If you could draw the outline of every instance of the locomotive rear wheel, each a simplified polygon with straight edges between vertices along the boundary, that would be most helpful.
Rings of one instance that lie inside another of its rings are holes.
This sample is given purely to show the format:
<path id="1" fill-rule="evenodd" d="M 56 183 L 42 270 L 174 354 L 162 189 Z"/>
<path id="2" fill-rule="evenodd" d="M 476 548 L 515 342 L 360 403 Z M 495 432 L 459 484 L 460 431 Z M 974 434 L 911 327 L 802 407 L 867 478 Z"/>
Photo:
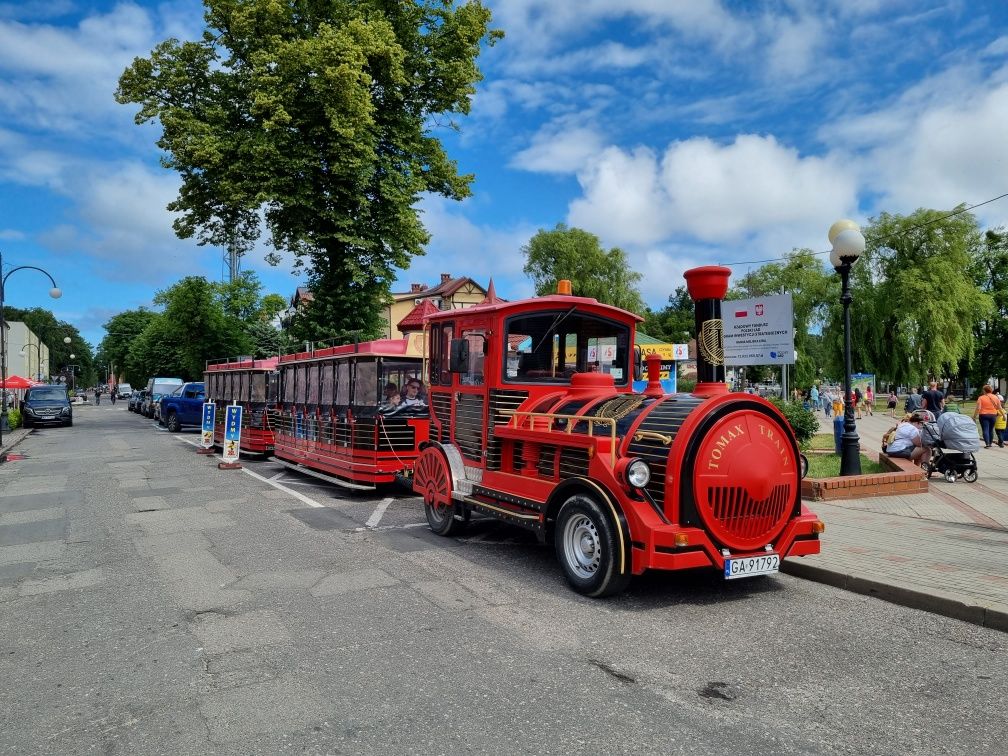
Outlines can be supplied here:
<path id="1" fill-rule="evenodd" d="M 455 519 L 452 493 L 453 489 L 451 471 L 446 458 L 439 450 L 433 447 L 424 449 L 417 461 L 414 474 L 413 487 L 423 497 L 425 513 L 430 529 L 438 535 L 449 536 L 461 529 L 466 524 Z"/>
<path id="2" fill-rule="evenodd" d="M 622 574 L 618 563 L 619 537 L 616 526 L 593 497 L 583 494 L 575 494 L 564 503 L 557 518 L 554 536 L 556 554 L 569 584 L 575 591 L 590 597 L 604 597 L 621 592 L 629 582 L 630 576 Z"/>

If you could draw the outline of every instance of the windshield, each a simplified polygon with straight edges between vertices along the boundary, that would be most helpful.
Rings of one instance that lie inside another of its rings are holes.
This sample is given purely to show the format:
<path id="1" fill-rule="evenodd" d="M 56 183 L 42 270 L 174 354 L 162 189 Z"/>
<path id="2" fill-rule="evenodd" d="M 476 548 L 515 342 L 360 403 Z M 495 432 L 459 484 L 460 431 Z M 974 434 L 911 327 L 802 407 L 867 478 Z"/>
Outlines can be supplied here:
<path id="1" fill-rule="evenodd" d="M 155 394 L 160 394 L 164 395 L 172 393 L 181 387 L 182 383 L 181 381 L 158 381 L 153 384 L 152 391 Z"/>
<path id="2" fill-rule="evenodd" d="M 599 372 L 611 375 L 616 385 L 626 385 L 631 374 L 629 361 L 630 328 L 626 325 L 571 308 L 567 310 L 535 313 L 513 317 L 507 320 L 505 342 L 508 350 L 504 362 L 504 378 L 506 382 L 568 383 L 575 372 Z"/>
<path id="3" fill-rule="evenodd" d="M 29 389 L 26 399 L 27 401 L 38 400 L 46 400 L 67 401 L 67 393 L 65 389 L 57 386 L 49 387 L 36 387 Z"/>

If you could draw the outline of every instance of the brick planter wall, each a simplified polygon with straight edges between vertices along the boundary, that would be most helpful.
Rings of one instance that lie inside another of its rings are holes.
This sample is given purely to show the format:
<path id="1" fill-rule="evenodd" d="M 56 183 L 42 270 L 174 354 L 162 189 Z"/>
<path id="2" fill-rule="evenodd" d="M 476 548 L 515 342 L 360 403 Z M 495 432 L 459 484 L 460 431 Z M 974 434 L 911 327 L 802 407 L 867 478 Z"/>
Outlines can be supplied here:
<path id="1" fill-rule="evenodd" d="M 817 501 L 921 493 L 928 491 L 928 481 L 923 471 L 908 460 L 880 455 L 879 460 L 880 464 L 890 468 L 892 472 L 864 475 L 817 479 L 813 478 L 803 479 L 801 483 L 801 495 L 803 499 Z"/>

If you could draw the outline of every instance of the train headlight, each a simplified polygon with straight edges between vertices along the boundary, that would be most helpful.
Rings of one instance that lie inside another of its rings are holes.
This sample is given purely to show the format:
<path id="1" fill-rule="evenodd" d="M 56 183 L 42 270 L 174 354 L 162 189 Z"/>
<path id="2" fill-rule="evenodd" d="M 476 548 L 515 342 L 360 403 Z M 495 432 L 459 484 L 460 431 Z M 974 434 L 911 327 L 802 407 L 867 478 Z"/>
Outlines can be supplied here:
<path id="1" fill-rule="evenodd" d="M 644 488 L 650 480 L 651 474 L 649 465 L 643 459 L 637 459 L 630 462 L 626 469 L 626 478 L 628 483 L 635 488 Z"/>

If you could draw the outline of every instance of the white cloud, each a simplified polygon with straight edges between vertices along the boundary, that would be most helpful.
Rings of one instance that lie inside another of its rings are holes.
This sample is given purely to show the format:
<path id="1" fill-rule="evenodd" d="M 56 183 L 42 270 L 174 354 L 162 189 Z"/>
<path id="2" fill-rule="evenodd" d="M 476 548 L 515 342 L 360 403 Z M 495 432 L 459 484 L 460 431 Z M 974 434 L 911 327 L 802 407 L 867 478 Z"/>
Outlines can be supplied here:
<path id="1" fill-rule="evenodd" d="M 25 239 L 26 237 L 24 233 L 18 230 L 12 229 L 0 229 L 0 240 L 11 241 L 19 241 Z"/>
<path id="2" fill-rule="evenodd" d="M 755 234 L 769 233 L 776 228 L 847 213 L 856 205 L 855 179 L 832 158 L 802 157 L 795 150 L 781 146 L 773 137 L 742 135 L 726 146 L 701 138 L 672 143 L 661 158 L 645 147 L 628 152 L 616 147 L 609 147 L 577 173 L 584 194 L 569 205 L 568 222 L 595 232 L 614 245 L 647 245 L 674 238 L 691 239 L 706 243 L 740 243 Z"/>
<path id="3" fill-rule="evenodd" d="M 517 153 L 512 159 L 511 164 L 515 167 L 535 172 L 558 173 L 572 173 L 589 161 L 603 149 L 603 140 L 601 135 L 591 127 L 581 126 L 570 126 L 562 122 L 549 125 L 534 136 L 531 145 Z"/>

